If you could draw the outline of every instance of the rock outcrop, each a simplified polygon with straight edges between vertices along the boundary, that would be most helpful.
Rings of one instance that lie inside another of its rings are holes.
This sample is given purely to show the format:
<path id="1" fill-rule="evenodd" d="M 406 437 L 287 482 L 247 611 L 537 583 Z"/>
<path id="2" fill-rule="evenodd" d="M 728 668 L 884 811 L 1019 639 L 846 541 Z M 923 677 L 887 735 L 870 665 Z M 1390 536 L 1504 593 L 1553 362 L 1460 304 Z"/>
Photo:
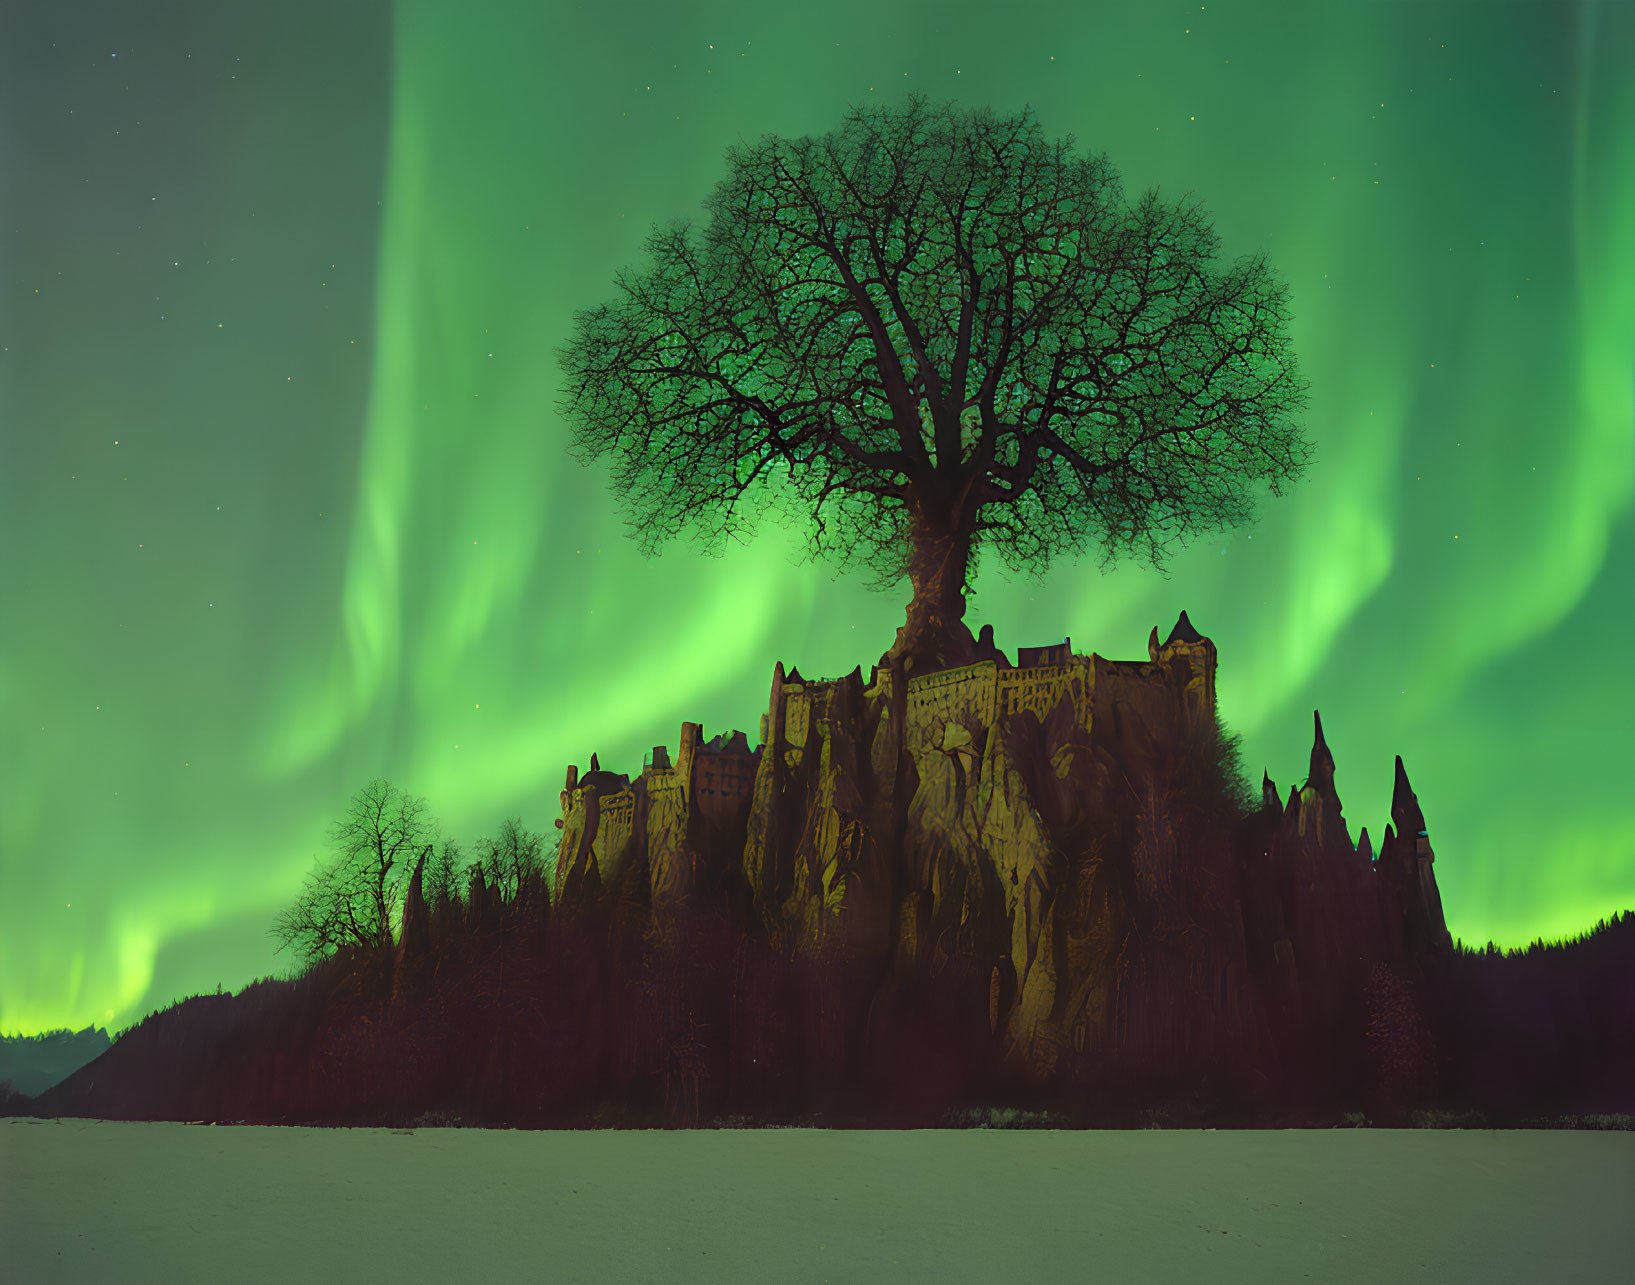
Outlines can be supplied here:
<path id="1" fill-rule="evenodd" d="M 1452 948 L 1433 871 L 1434 859 L 1425 820 L 1399 754 L 1395 761 L 1395 780 L 1392 807 L 1392 824 L 1387 826 L 1377 865 L 1382 877 L 1386 913 L 1393 925 L 1400 925 L 1400 950 L 1410 957 L 1446 955 Z"/>
<path id="2" fill-rule="evenodd" d="M 570 766 L 563 790 L 554 898 L 565 907 L 592 903 L 636 875 L 655 932 L 703 911 L 749 922 L 773 950 L 828 979 L 806 1045 L 836 1076 L 875 1057 L 929 980 L 970 1000 L 945 1020 L 991 1042 L 1006 1073 L 1037 1084 L 1116 1078 L 1120 1068 L 1209 1067 L 1265 1079 L 1294 1072 L 1278 1045 L 1339 1023 L 1358 1005 L 1373 962 L 1415 959 L 1448 947 L 1423 819 L 1400 764 L 1391 828 L 1375 861 L 1366 834 L 1353 846 L 1335 787 L 1335 767 L 1318 715 L 1307 780 L 1282 803 L 1268 774 L 1262 778 L 1262 808 L 1239 823 L 1222 813 L 1221 740 L 1215 713 L 1216 648 L 1182 613 L 1164 643 L 1153 629 L 1144 662 L 1074 654 L 1070 642 L 1019 651 L 1013 667 L 983 628 L 974 663 L 904 680 L 895 665 L 816 682 L 777 663 L 756 749 L 740 731 L 704 742 L 699 724 L 684 723 L 674 764 L 660 745 L 635 780 L 592 766 L 583 778 Z"/>

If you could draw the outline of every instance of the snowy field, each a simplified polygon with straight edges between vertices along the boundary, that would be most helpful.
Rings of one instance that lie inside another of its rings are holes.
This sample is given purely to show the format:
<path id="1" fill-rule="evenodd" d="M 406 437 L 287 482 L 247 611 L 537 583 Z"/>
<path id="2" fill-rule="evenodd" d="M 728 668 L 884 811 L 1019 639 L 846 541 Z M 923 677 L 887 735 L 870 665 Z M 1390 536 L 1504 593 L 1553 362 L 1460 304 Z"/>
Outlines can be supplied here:
<path id="1" fill-rule="evenodd" d="M 1551 1131 L 868 1131 L 548 1132 L 227 1127 L 61 1120 L 0 1119 L 0 1279 L 19 1282 L 560 1281 L 1260 1281 L 1612 1282 L 1635 1278 L 1635 1133 Z"/>

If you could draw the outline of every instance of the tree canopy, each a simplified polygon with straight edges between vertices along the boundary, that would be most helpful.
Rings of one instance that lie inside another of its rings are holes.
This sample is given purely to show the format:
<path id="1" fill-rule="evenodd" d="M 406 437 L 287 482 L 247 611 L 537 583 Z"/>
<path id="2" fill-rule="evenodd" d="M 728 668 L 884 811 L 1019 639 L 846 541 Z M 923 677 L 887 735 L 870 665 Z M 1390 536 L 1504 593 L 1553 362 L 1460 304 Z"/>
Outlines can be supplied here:
<path id="1" fill-rule="evenodd" d="M 645 554 L 690 528 L 711 552 L 747 534 L 764 507 L 809 530 L 811 556 L 872 569 L 876 588 L 910 577 L 914 598 L 891 654 L 925 665 L 958 661 L 970 648 L 962 593 L 983 548 L 1014 570 L 1041 574 L 1055 557 L 1099 547 L 1105 566 L 1127 554 L 1156 565 L 1187 536 L 1247 522 L 1259 483 L 1276 493 L 1303 470 L 1311 450 L 1292 418 L 1305 399 L 1287 338 L 1288 296 L 1259 255 L 1217 268 L 1218 238 L 1199 204 L 1164 202 L 1155 190 L 1129 202 L 1107 157 L 1074 155 L 1074 139 L 1046 140 L 1029 108 L 1007 117 L 909 98 L 903 106 L 858 108 L 821 139 L 767 137 L 728 149 L 727 174 L 705 202 L 706 227 L 678 220 L 651 232 L 645 270 L 619 272 L 615 300 L 577 314 L 575 333 L 560 354 L 576 456 L 587 463 L 605 455 Z"/>
<path id="2" fill-rule="evenodd" d="M 359 791 L 331 832 L 332 852 L 317 861 L 295 903 L 279 915 L 271 930 L 281 949 L 291 946 L 310 959 L 340 948 L 390 948 L 394 941 L 393 926 L 410 869 L 433 833 L 424 801 L 378 778 Z"/>

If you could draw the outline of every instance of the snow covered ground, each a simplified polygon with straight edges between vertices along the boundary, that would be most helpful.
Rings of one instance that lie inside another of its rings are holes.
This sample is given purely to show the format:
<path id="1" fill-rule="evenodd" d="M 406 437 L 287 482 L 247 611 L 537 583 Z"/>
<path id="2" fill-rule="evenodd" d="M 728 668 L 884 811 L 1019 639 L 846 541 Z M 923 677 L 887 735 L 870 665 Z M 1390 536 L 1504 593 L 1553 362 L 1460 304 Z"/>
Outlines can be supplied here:
<path id="1" fill-rule="evenodd" d="M 1019 1279 L 1137 1281 L 1590 1282 L 1635 1280 L 1635 1133 L 1552 1131 L 829 1131 L 553 1132 L 226 1127 L 63 1120 L 0 1119 L 0 1280 L 23 1282 L 344 1281 L 993 1281 Z"/>

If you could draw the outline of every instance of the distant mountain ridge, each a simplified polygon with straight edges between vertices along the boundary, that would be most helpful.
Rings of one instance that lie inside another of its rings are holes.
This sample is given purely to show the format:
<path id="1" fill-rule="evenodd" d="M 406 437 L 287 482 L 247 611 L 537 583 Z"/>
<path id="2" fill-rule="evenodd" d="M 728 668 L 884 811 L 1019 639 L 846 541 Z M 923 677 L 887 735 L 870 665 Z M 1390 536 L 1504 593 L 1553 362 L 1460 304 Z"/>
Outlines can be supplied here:
<path id="1" fill-rule="evenodd" d="M 105 1028 L 88 1026 L 77 1033 L 66 1028 L 31 1036 L 0 1036 L 0 1086 L 9 1082 L 16 1092 L 36 1096 L 98 1057 L 113 1044 Z"/>

